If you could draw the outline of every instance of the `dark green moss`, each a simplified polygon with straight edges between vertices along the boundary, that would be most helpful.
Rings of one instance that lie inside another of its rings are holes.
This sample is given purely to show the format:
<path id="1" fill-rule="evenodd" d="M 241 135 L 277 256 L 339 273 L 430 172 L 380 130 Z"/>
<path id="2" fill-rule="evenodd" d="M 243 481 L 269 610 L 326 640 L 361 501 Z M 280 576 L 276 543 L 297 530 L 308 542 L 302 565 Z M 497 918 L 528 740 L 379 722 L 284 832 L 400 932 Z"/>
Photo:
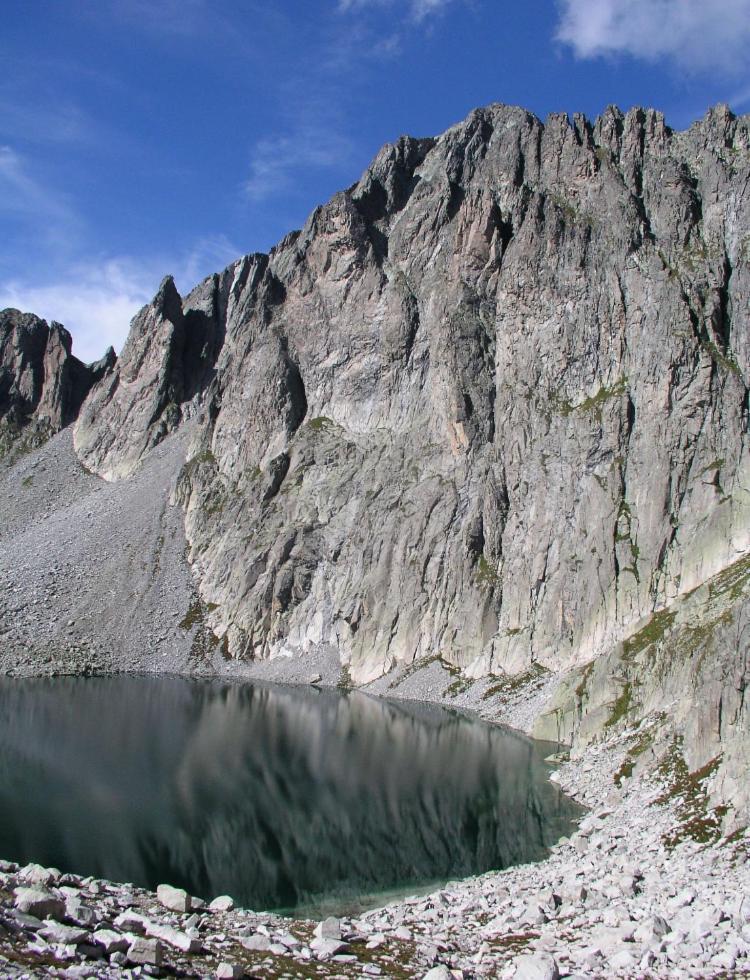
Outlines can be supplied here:
<path id="1" fill-rule="evenodd" d="M 623 659 L 631 660 L 647 648 L 662 641 L 675 620 L 676 614 L 673 610 L 665 609 L 653 614 L 644 627 L 623 642 Z"/>
<path id="2" fill-rule="evenodd" d="M 626 717 L 630 709 L 632 702 L 632 687 L 630 681 L 625 681 L 620 694 L 614 702 L 612 702 L 610 715 L 604 725 L 605 729 L 613 727 Z"/>

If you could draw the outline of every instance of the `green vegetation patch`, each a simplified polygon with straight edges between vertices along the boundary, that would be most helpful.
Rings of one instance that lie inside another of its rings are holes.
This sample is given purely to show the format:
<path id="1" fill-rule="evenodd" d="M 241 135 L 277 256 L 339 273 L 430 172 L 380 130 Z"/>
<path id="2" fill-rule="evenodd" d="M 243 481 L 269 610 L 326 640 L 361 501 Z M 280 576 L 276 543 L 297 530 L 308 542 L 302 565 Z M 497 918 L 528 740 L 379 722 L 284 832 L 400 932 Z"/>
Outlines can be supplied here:
<path id="1" fill-rule="evenodd" d="M 178 624 L 178 627 L 186 631 L 190 630 L 196 625 L 203 623 L 203 610 L 199 599 L 195 599 L 190 605 L 186 614 Z"/>
<path id="2" fill-rule="evenodd" d="M 619 377 L 611 386 L 603 386 L 593 395 L 586 398 L 578 404 L 574 404 L 556 394 L 549 399 L 563 417 L 567 417 L 574 413 L 593 413 L 600 423 L 602 418 L 602 410 L 606 403 L 612 399 L 618 398 L 627 392 L 627 377 Z"/>
<path id="3" fill-rule="evenodd" d="M 725 806 L 710 807 L 705 783 L 717 770 L 721 761 L 720 754 L 698 770 L 690 772 L 681 751 L 681 740 L 676 738 L 658 768 L 659 775 L 668 781 L 669 787 L 655 802 L 661 805 L 675 803 L 678 825 L 662 837 L 665 845 L 669 850 L 688 839 L 704 844 L 713 843 L 720 838 L 722 821 L 729 809 Z"/>
<path id="4" fill-rule="evenodd" d="M 653 614 L 644 627 L 623 642 L 623 659 L 631 660 L 646 649 L 651 646 L 662 641 L 675 620 L 676 612 L 670 609 L 664 609 Z"/>
<path id="5" fill-rule="evenodd" d="M 311 419 L 307 424 L 308 428 L 315 432 L 319 432 L 328 427 L 336 425 L 331 418 L 324 416 L 319 416 Z"/>
<path id="6" fill-rule="evenodd" d="M 477 564 L 477 580 L 480 585 L 485 585 L 492 588 L 500 582 L 500 577 L 495 569 L 489 562 L 483 552 L 479 557 Z"/>
<path id="7" fill-rule="evenodd" d="M 741 377 L 741 371 L 735 357 L 734 353 L 728 350 L 726 353 L 722 352 L 714 342 L 708 339 L 702 338 L 699 342 L 701 347 L 711 358 L 714 363 L 720 368 Z"/>
<path id="8" fill-rule="evenodd" d="M 632 686 L 630 681 L 626 680 L 623 685 L 621 692 L 614 702 L 612 702 L 610 715 L 604 725 L 605 729 L 613 727 L 626 717 L 632 704 Z"/>
<path id="9" fill-rule="evenodd" d="M 745 594 L 750 586 L 750 553 L 716 575 L 709 583 L 709 600 L 714 601 L 721 598 L 733 604 Z"/>
<path id="10" fill-rule="evenodd" d="M 482 700 L 487 700 L 497 695 L 508 696 L 537 681 L 549 673 L 545 667 L 535 662 L 523 673 L 504 677 L 493 684 L 482 695 Z"/>

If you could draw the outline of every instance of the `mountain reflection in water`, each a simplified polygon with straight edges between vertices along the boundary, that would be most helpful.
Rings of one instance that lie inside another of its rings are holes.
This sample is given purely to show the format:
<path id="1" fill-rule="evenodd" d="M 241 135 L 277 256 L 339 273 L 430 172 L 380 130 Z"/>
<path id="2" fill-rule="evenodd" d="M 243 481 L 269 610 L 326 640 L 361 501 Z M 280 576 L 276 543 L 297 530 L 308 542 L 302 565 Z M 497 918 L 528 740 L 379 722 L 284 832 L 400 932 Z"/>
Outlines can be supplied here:
<path id="1" fill-rule="evenodd" d="M 206 899 L 225 892 L 250 909 L 352 910 L 381 892 L 473 874 L 543 857 L 545 847 L 568 831 L 579 810 L 549 782 L 542 756 L 549 747 L 438 708 L 380 701 L 360 694 L 167 678 L 120 677 L 0 680 L 0 857 L 152 887 L 166 880 Z"/>

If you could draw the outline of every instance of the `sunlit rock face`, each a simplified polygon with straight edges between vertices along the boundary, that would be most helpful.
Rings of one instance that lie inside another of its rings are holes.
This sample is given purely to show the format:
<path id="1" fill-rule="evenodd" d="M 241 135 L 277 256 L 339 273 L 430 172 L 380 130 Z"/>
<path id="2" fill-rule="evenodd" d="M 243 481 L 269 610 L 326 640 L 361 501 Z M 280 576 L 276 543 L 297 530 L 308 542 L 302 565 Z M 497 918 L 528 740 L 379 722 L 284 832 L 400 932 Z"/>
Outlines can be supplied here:
<path id="1" fill-rule="evenodd" d="M 0 829 L 0 846 L 3 854 L 153 887 L 165 879 L 207 898 L 227 892 L 248 908 L 353 908 L 385 889 L 428 883 L 542 857 L 545 847 L 569 831 L 578 809 L 548 781 L 541 748 L 521 737 L 436 709 L 410 709 L 358 695 L 214 684 L 166 678 L 122 677 L 0 682 L 0 801 L 7 816 Z"/>
<path id="2" fill-rule="evenodd" d="M 200 285 L 180 303 L 172 283 L 138 316 L 118 368 L 90 394 L 75 430 L 78 453 L 87 466 L 111 479 L 130 473 L 146 450 L 187 417 L 199 416 L 199 434 L 179 485 L 194 569 L 214 632 L 226 638 L 229 656 L 248 659 L 331 646 L 357 683 L 379 676 L 396 663 L 437 654 L 474 674 L 525 671 L 532 662 L 556 670 L 587 659 L 624 637 L 641 618 L 728 565 L 750 545 L 747 434 L 748 323 L 750 224 L 748 205 L 748 121 L 719 106 L 685 132 L 672 132 L 655 110 L 609 108 L 597 121 L 553 115 L 544 124 L 523 109 L 492 104 L 435 139 L 403 139 L 383 149 L 357 184 L 335 197 L 268 255 L 247 256 Z"/>

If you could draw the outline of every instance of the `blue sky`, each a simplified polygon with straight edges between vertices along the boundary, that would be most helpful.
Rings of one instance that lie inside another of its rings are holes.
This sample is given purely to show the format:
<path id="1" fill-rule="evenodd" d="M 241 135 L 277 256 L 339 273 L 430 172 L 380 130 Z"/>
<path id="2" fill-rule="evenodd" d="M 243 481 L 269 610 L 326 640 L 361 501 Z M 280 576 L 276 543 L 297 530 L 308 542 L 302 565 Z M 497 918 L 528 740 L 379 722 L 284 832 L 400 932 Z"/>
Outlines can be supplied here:
<path id="1" fill-rule="evenodd" d="M 11 304 L 64 322 L 74 335 L 74 351 L 86 360 L 100 356 L 107 344 L 121 347 L 131 315 L 152 296 L 163 274 L 173 273 L 182 292 L 244 252 L 266 250 L 333 193 L 355 181 L 382 144 L 403 134 L 436 135 L 479 105 L 497 101 L 524 105 L 543 119 L 551 111 L 581 111 L 594 118 L 608 103 L 652 105 L 663 110 L 673 128 L 686 127 L 716 101 L 727 101 L 737 113 L 750 111 L 750 0 L 277 0 L 4 0 L 0 38 L 0 308 Z"/>

